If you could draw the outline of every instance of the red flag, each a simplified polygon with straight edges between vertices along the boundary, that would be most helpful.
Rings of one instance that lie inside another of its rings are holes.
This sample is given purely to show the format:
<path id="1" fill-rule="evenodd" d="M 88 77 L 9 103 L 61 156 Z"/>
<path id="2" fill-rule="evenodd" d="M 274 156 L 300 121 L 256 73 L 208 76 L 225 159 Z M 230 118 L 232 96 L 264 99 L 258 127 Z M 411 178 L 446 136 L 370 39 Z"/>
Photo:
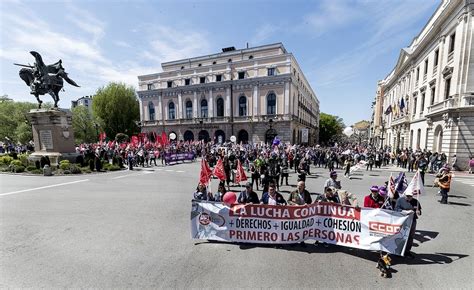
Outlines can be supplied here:
<path id="1" fill-rule="evenodd" d="M 207 161 L 203 159 L 204 161 L 204 165 L 206 170 L 209 177 L 210 179 L 212 176 L 212 171 Z"/>
<path id="2" fill-rule="evenodd" d="M 139 140 L 138 136 L 132 136 L 131 138 L 131 142 L 133 146 L 137 147 L 139 142 Z"/>
<path id="3" fill-rule="evenodd" d="M 240 183 L 242 181 L 246 181 L 248 179 L 245 173 L 244 169 L 241 164 L 240 160 L 238 158 L 237 163 L 237 172 L 235 177 L 235 181 L 236 183 Z"/>
<path id="4" fill-rule="evenodd" d="M 168 144 L 167 140 L 168 142 L 168 139 L 166 133 L 163 131 L 161 135 L 162 145 L 164 145 L 164 146 Z"/>
<path id="5" fill-rule="evenodd" d="M 215 176 L 220 180 L 226 180 L 226 175 L 224 169 L 223 163 L 221 158 L 220 157 L 215 167 L 213 172 L 214 176 Z"/>
<path id="6" fill-rule="evenodd" d="M 103 132 L 99 134 L 99 139 L 101 143 L 106 137 L 106 134 L 107 133 Z"/>
<path id="7" fill-rule="evenodd" d="M 199 182 L 205 185 L 207 185 L 212 175 L 212 173 L 209 168 L 206 161 L 203 158 L 201 161 L 201 165 L 200 178 Z"/>

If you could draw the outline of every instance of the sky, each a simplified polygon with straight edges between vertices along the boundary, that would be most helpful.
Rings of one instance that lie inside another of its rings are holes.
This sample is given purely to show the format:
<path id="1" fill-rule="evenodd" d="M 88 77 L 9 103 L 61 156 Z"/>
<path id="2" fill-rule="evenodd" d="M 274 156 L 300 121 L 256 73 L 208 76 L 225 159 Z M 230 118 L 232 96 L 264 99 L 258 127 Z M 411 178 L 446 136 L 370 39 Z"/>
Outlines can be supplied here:
<path id="1" fill-rule="evenodd" d="M 442 0 L 352 0 L 286 1 L 274 0 L 231 1 L 225 0 L 171 1 L 10 1 L 1 0 L 0 5 L 0 93 L 18 101 L 35 101 L 28 88 L 18 76 L 19 68 L 12 63 L 34 64 L 34 57 L 28 53 L 33 50 L 41 54 L 45 63 L 50 64 L 62 59 L 65 70 L 80 88 L 65 83 L 64 92 L 60 92 L 60 107 L 69 108 L 73 99 L 92 94 L 110 82 L 122 82 L 138 88 L 138 75 L 161 72 L 161 63 L 169 61 L 220 52 L 223 47 L 234 46 L 238 49 L 273 43 L 282 42 L 286 49 L 294 55 L 320 102 L 320 111 L 341 117 L 347 126 L 362 120 L 371 120 L 371 104 L 375 97 L 377 81 L 385 78 L 393 69 L 402 48 L 408 46 L 421 31 Z M 50 95 L 41 97 L 46 101 L 52 101 Z"/>

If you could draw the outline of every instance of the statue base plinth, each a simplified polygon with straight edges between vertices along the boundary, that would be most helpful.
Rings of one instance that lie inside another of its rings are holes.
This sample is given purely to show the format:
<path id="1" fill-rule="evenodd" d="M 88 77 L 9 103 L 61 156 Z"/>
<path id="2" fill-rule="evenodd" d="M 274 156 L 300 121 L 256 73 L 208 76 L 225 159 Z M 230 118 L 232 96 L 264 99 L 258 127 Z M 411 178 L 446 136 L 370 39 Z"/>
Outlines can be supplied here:
<path id="1" fill-rule="evenodd" d="M 78 155 L 75 151 L 74 136 L 72 129 L 72 113 L 69 111 L 65 111 L 57 109 L 33 109 L 28 113 L 26 114 L 28 119 L 32 125 L 33 136 L 35 147 L 35 152 L 31 156 L 30 160 L 35 161 L 43 156 L 49 156 L 52 165 L 58 163 L 60 159 L 67 159 L 74 158 Z"/>

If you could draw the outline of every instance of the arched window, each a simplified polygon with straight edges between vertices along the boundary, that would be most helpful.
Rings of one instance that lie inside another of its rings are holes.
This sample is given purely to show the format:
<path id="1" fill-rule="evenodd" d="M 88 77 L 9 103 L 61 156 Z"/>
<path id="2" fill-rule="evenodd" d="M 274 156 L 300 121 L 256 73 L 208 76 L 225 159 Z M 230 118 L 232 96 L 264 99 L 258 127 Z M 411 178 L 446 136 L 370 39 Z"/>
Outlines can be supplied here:
<path id="1" fill-rule="evenodd" d="M 192 101 L 188 100 L 187 102 L 186 100 L 186 119 L 192 119 L 193 110 L 192 105 Z"/>
<path id="2" fill-rule="evenodd" d="M 175 104 L 172 102 L 170 102 L 168 106 L 168 119 L 173 120 L 175 119 Z"/>
<path id="3" fill-rule="evenodd" d="M 217 109 L 216 116 L 219 117 L 223 117 L 224 115 L 224 102 L 223 98 L 218 98 L 217 101 Z"/>
<path id="4" fill-rule="evenodd" d="M 247 114 L 247 98 L 245 96 L 241 96 L 239 99 L 239 116 L 246 116 Z"/>
<path id="5" fill-rule="evenodd" d="M 203 118 L 207 118 L 208 116 L 208 103 L 206 99 L 202 99 L 201 102 L 201 117 Z"/>
<path id="6" fill-rule="evenodd" d="M 267 115 L 272 115 L 276 114 L 276 96 L 274 93 L 270 93 L 267 97 Z"/>
<path id="7" fill-rule="evenodd" d="M 155 108 L 153 104 L 154 103 L 150 101 L 148 104 L 149 118 L 150 122 L 151 121 L 155 120 Z"/>

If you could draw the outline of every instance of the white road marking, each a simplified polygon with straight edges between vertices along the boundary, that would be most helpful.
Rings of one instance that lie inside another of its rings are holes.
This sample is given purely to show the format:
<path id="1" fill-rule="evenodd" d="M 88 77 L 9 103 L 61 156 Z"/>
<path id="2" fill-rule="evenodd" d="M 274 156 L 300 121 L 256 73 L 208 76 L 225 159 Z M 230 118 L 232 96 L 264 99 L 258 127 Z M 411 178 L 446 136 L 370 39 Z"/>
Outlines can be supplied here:
<path id="1" fill-rule="evenodd" d="M 141 172 L 135 173 L 123 175 L 111 178 L 112 180 L 116 179 L 120 179 L 120 178 L 136 176 L 148 174 L 153 173 L 153 171 L 145 171 Z"/>
<path id="2" fill-rule="evenodd" d="M 0 196 L 5 196 L 20 193 L 26 192 L 43 189 L 55 187 L 72 184 L 88 181 L 90 180 L 88 179 L 83 179 L 85 180 L 80 180 L 69 182 L 57 184 L 45 186 L 34 188 L 27 189 L 23 190 L 16 191 L 5 193 L 0 194 Z"/>
<path id="3" fill-rule="evenodd" d="M 164 171 L 170 172 L 174 172 L 174 170 L 166 170 Z"/>
<path id="4" fill-rule="evenodd" d="M 183 173 L 186 171 L 177 170 L 176 172 Z"/>

